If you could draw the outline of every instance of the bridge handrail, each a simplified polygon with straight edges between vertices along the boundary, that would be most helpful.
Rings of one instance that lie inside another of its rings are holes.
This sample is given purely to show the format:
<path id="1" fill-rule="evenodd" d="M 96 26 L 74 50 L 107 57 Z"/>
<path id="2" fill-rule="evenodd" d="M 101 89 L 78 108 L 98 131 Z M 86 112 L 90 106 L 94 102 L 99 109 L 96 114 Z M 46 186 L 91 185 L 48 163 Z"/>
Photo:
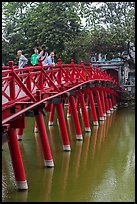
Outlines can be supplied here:
<path id="1" fill-rule="evenodd" d="M 107 72 L 103 70 L 99 70 L 98 67 L 93 68 L 91 63 L 89 66 L 85 66 L 83 62 L 75 65 L 73 61 L 69 64 L 61 64 L 60 62 L 54 66 L 43 66 L 39 62 L 39 65 L 34 67 L 35 66 L 27 66 L 21 69 L 19 69 L 11 63 L 9 67 L 5 67 L 8 70 L 2 69 L 2 97 L 7 101 L 2 103 L 2 110 L 6 110 L 8 108 L 12 107 L 16 103 L 30 100 L 35 103 L 34 106 L 37 106 L 36 95 L 37 89 L 41 90 L 41 93 L 47 93 L 47 95 L 43 101 L 49 100 L 52 93 L 53 97 L 63 94 L 75 88 L 87 83 L 93 83 L 96 81 L 105 81 L 110 84 L 113 84 L 114 87 L 117 87 L 122 90 L 117 83 Z M 22 91 L 25 95 L 20 96 Z M 50 70 L 43 70 L 46 68 L 50 68 Z M 24 110 L 27 111 L 27 109 Z"/>

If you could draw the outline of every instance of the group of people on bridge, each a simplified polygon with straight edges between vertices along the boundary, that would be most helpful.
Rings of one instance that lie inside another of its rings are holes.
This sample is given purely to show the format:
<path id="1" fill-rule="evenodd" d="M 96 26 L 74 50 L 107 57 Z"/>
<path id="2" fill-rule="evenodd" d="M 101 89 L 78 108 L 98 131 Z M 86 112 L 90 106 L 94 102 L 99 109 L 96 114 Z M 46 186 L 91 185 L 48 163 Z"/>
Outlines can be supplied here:
<path id="1" fill-rule="evenodd" d="M 35 47 L 34 50 L 34 54 L 31 55 L 30 60 L 30 61 L 33 66 L 37 66 L 40 59 L 42 62 L 43 66 L 47 66 L 50 65 L 48 66 L 52 65 L 55 66 L 54 57 L 54 53 L 53 51 L 49 53 L 51 54 L 49 56 L 48 53 L 46 50 L 46 46 L 44 45 L 42 45 L 41 48 L 40 54 L 38 48 Z M 26 66 L 28 62 L 28 59 L 23 55 L 21 50 L 19 50 L 18 49 L 17 54 L 19 57 L 18 68 L 22 68 Z"/>

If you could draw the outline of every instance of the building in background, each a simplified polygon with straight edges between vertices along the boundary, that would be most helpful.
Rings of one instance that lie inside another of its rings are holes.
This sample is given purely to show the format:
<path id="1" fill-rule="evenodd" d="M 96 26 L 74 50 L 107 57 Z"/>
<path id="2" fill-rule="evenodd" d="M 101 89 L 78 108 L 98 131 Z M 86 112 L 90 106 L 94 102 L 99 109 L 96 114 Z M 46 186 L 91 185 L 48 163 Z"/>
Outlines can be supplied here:
<path id="1" fill-rule="evenodd" d="M 94 53 L 96 54 L 92 54 L 91 58 L 91 62 L 93 66 L 94 67 L 99 66 L 97 67 L 102 68 L 106 70 L 108 74 L 110 74 L 119 84 L 124 85 L 127 79 L 131 82 L 130 83 L 131 85 L 133 80 L 135 83 L 135 69 L 130 69 L 129 64 L 122 59 L 120 58 L 114 58 L 108 59 L 106 54 L 104 54 L 98 53 L 100 54 Z M 128 60 L 131 56 L 133 58 L 134 64 L 135 62 L 135 48 L 132 43 L 131 45 L 130 43 L 130 47 L 129 54 L 126 51 L 122 53 L 124 57 L 126 57 Z M 130 56 L 128 55 L 130 54 Z"/>

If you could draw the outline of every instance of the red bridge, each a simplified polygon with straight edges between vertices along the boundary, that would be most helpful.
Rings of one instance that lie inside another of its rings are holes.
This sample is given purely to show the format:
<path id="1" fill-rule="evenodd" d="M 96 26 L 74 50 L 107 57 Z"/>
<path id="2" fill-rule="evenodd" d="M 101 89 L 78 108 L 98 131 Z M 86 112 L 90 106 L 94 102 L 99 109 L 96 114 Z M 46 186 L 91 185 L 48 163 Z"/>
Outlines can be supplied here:
<path id="1" fill-rule="evenodd" d="M 53 125 L 54 121 L 54 112 L 56 108 L 57 113 L 62 143 L 64 151 L 71 151 L 69 139 L 67 131 L 64 113 L 64 106 L 68 104 L 67 117 L 72 116 L 76 135 L 76 139 L 81 140 L 83 139 L 81 128 L 78 115 L 78 107 L 81 110 L 85 131 L 91 131 L 91 125 L 99 125 L 98 120 L 105 120 L 106 115 L 109 114 L 116 109 L 118 101 L 123 90 L 113 78 L 109 75 L 103 69 L 93 68 L 91 64 L 86 67 L 82 61 L 81 64 L 74 64 L 74 60 L 71 60 L 71 64 L 61 64 L 61 59 L 58 59 L 58 63 L 55 67 L 51 66 L 43 66 L 41 61 L 38 66 L 31 66 L 20 69 L 16 66 L 14 66 L 12 61 L 9 62 L 9 66 L 3 66 L 2 69 L 2 136 L 6 136 L 8 139 L 8 143 L 18 189 L 28 189 L 27 181 L 20 150 L 18 140 L 22 139 L 23 131 L 25 127 L 25 115 L 28 111 L 32 110 L 36 120 L 34 131 L 38 131 L 39 133 L 42 145 L 44 158 L 44 165 L 48 167 L 53 167 L 54 163 L 51 152 L 43 116 L 45 112 L 50 112 L 49 117 L 49 125 Z M 89 118 L 87 107 L 90 107 L 92 118 Z"/>

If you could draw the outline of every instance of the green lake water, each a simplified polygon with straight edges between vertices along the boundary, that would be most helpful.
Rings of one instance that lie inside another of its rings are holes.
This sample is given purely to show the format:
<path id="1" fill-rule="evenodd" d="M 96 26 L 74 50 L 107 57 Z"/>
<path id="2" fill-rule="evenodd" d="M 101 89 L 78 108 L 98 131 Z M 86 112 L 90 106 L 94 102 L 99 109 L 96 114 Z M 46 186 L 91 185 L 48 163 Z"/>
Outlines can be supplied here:
<path id="1" fill-rule="evenodd" d="M 80 120 L 83 133 L 83 141 L 77 141 L 75 137 L 75 132 L 72 119 L 66 119 L 67 126 L 71 148 L 71 152 L 64 152 L 59 132 L 58 124 L 55 116 L 55 122 L 53 127 L 48 127 L 48 115 L 44 117 L 46 126 L 55 167 L 51 168 L 44 167 L 43 154 L 41 148 L 40 138 L 38 132 L 37 134 L 33 133 L 34 123 L 34 117 L 27 117 L 26 120 L 27 126 L 24 132 L 23 140 L 19 142 L 20 147 L 25 170 L 29 188 L 27 191 L 19 191 L 17 190 L 9 153 L 8 144 L 4 143 L 2 154 L 2 201 L 5 202 L 76 202 L 80 201 L 85 202 L 135 202 L 135 109 L 119 108 L 109 116 L 108 115 L 104 122 L 100 124 L 98 128 L 91 126 L 91 133 L 85 133 L 81 116 Z"/>

